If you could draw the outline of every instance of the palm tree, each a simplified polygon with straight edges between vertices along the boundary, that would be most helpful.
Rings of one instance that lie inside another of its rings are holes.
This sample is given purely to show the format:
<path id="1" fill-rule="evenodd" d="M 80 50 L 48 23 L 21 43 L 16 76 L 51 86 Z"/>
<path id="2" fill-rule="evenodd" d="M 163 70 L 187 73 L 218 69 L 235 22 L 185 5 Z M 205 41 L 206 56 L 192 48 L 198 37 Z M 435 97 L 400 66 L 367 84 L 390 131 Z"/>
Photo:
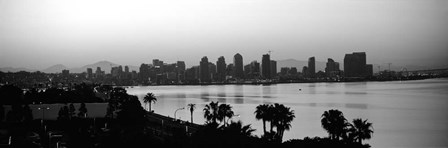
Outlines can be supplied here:
<path id="1" fill-rule="evenodd" d="M 346 126 L 347 126 L 345 117 L 344 117 L 342 112 L 338 110 L 330 110 L 324 112 L 321 117 L 323 118 L 321 120 L 322 126 L 329 134 L 331 139 L 336 140 L 334 139 L 339 140 L 339 136 L 340 138 L 344 133 Z"/>
<path id="2" fill-rule="evenodd" d="M 240 135 L 246 137 L 250 137 L 252 136 L 252 132 L 256 131 L 255 130 L 254 128 L 253 130 L 250 124 L 248 125 L 243 126 L 242 122 L 240 121 L 236 121 L 238 122 L 231 122 L 227 128 L 224 129 L 227 130 L 231 132 L 232 134 L 236 135 Z"/>
<path id="3" fill-rule="evenodd" d="M 193 123 L 193 112 L 195 109 L 196 104 L 193 104 L 191 103 L 187 105 L 190 111 L 191 115 L 191 123 Z"/>
<path id="4" fill-rule="evenodd" d="M 211 103 L 207 104 L 203 110 L 204 112 L 204 119 L 205 117 L 207 121 L 205 122 L 210 123 L 218 124 L 217 123 L 218 117 L 219 117 L 218 113 L 219 107 L 218 109 L 219 102 L 216 102 L 216 103 L 212 101 Z"/>
<path id="5" fill-rule="evenodd" d="M 366 139 L 370 139 L 372 136 L 373 132 L 373 128 L 372 123 L 367 122 L 367 120 L 363 120 L 360 118 L 353 120 L 352 128 L 351 132 L 352 131 L 355 139 L 358 140 L 359 143 L 362 144 L 362 140 Z"/>
<path id="6" fill-rule="evenodd" d="M 287 107 L 282 104 L 275 103 L 274 106 L 276 113 L 276 114 L 271 122 L 273 122 L 276 127 L 277 131 L 278 140 L 281 141 L 285 130 L 289 130 L 291 127 L 291 123 L 295 117 L 294 112 L 294 110 L 292 110 L 288 107 Z"/>
<path id="7" fill-rule="evenodd" d="M 258 120 L 262 120 L 263 124 L 263 129 L 265 135 L 267 131 L 266 130 L 266 122 L 268 119 L 268 115 L 269 117 L 268 113 L 269 105 L 267 104 L 261 104 L 256 107 L 256 111 L 253 113 L 257 116 L 254 117 Z"/>
<path id="8" fill-rule="evenodd" d="M 151 108 L 151 103 L 154 102 L 154 104 L 157 100 L 157 99 L 153 93 L 147 93 L 145 97 L 143 99 L 144 103 L 149 104 L 149 109 L 150 113 L 152 111 Z"/>
<path id="9" fill-rule="evenodd" d="M 269 105 L 267 111 L 267 115 L 266 120 L 270 122 L 270 133 L 274 133 L 273 128 L 275 125 L 275 121 L 273 121 L 275 116 L 276 116 L 277 112 L 274 106 L 275 105 Z"/>
<path id="10" fill-rule="evenodd" d="M 233 117 L 234 113 L 232 110 L 232 107 L 228 104 L 221 104 L 220 106 L 219 104 L 218 119 L 222 122 L 224 122 L 224 126 L 228 125 L 227 124 L 226 117 L 229 119 Z"/>

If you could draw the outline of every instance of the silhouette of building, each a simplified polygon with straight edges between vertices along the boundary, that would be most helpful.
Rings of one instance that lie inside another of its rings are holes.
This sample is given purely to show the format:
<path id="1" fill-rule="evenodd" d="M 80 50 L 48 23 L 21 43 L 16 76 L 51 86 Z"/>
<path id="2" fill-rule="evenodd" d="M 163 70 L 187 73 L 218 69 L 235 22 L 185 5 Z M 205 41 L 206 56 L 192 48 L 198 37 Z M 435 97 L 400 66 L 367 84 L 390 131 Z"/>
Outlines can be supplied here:
<path id="1" fill-rule="evenodd" d="M 185 71 L 186 67 L 185 62 L 183 61 L 177 61 L 176 68 L 177 66 L 177 71 L 180 72 L 181 72 Z"/>
<path id="2" fill-rule="evenodd" d="M 304 66 L 302 70 L 302 73 L 303 77 L 308 77 L 309 75 L 308 67 L 306 66 Z"/>
<path id="3" fill-rule="evenodd" d="M 245 66 L 245 76 L 246 74 L 245 78 L 252 79 L 258 79 L 260 76 L 260 63 L 259 63 L 256 61 L 252 61 L 251 63 Z"/>
<path id="4" fill-rule="evenodd" d="M 216 63 L 217 68 L 217 72 L 216 79 L 217 81 L 221 82 L 225 80 L 226 72 L 226 64 L 225 59 L 222 55 L 221 57 L 219 57 Z"/>
<path id="5" fill-rule="evenodd" d="M 216 79 L 217 67 L 216 65 L 210 62 L 209 63 L 209 68 L 210 78 L 211 80 L 215 80 Z"/>
<path id="6" fill-rule="evenodd" d="M 275 78 L 277 75 L 277 62 L 275 60 L 271 60 L 270 63 L 270 69 L 271 75 L 270 73 L 271 78 Z"/>
<path id="7" fill-rule="evenodd" d="M 351 54 L 346 54 L 344 58 L 344 73 L 345 77 L 362 77 L 366 75 L 366 53 L 364 52 L 354 52 Z"/>
<path id="8" fill-rule="evenodd" d="M 93 77 L 93 72 L 92 68 L 87 68 L 87 77 L 88 79 L 92 79 Z"/>
<path id="9" fill-rule="evenodd" d="M 314 77 L 315 75 L 315 57 L 310 57 L 308 60 L 308 73 L 307 71 L 308 77 Z"/>
<path id="10" fill-rule="evenodd" d="M 63 71 L 62 69 L 62 76 L 64 77 L 68 77 L 69 75 L 69 70 L 64 69 Z"/>
<path id="11" fill-rule="evenodd" d="M 234 70 L 233 74 L 234 72 L 234 77 L 240 79 L 244 78 L 243 63 L 243 57 L 238 53 L 234 55 Z"/>
<path id="12" fill-rule="evenodd" d="M 209 64 L 208 59 L 205 55 L 201 60 L 200 63 L 200 82 L 202 83 L 206 83 L 210 82 L 211 79 L 210 76 Z"/>
<path id="13" fill-rule="evenodd" d="M 293 75 L 297 75 L 298 71 L 296 67 L 291 67 L 288 72 L 288 74 Z"/>
<path id="14" fill-rule="evenodd" d="M 129 70 L 129 66 L 125 66 L 125 71 L 124 71 L 126 74 L 130 72 Z"/>
<path id="15" fill-rule="evenodd" d="M 264 54 L 262 57 L 262 77 L 266 79 L 270 79 L 271 77 L 271 64 L 270 55 L 268 54 Z"/>
<path id="16" fill-rule="evenodd" d="M 234 74 L 234 65 L 233 64 L 229 64 L 228 66 L 227 64 L 226 72 L 226 76 L 232 76 L 233 78 Z"/>
<path id="17" fill-rule="evenodd" d="M 150 70 L 150 66 L 149 64 L 145 64 L 143 62 L 139 68 L 139 72 L 138 76 L 140 80 L 140 81 L 144 82 L 148 82 L 149 79 L 151 74 Z"/>
<path id="18" fill-rule="evenodd" d="M 334 61 L 333 59 L 329 58 L 328 59 L 326 65 L 325 72 L 328 78 L 329 77 L 333 77 L 337 75 L 340 71 L 339 67 L 339 63 Z"/>
<path id="19" fill-rule="evenodd" d="M 366 64 L 366 70 L 365 68 L 366 76 L 373 76 L 373 65 L 371 64 Z"/>
<path id="20" fill-rule="evenodd" d="M 97 78 L 101 78 L 105 73 L 105 72 L 101 70 L 101 67 L 97 67 L 96 71 L 95 72 L 95 77 Z"/>
<path id="21" fill-rule="evenodd" d="M 163 61 L 162 61 L 158 59 L 153 59 L 153 66 L 158 66 L 162 67 L 164 65 Z"/>

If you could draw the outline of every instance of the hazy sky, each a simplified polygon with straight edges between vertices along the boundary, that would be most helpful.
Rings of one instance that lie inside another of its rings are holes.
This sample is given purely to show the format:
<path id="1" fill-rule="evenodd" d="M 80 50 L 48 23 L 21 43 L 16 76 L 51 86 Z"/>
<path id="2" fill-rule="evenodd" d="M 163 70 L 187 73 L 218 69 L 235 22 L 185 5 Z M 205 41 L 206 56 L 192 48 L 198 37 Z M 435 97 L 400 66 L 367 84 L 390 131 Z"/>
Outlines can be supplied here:
<path id="1" fill-rule="evenodd" d="M 125 65 L 138 65 L 149 62 L 155 57 L 170 63 L 180 60 L 186 61 L 187 66 L 198 65 L 202 56 L 207 56 L 211 62 L 215 62 L 220 55 L 224 56 L 227 63 L 232 63 L 234 54 L 238 52 L 243 55 L 245 63 L 254 60 L 261 61 L 262 54 L 272 49 L 272 60 L 291 59 L 305 60 L 312 55 L 319 61 L 325 61 L 329 57 L 342 63 L 344 54 L 359 51 L 367 51 L 367 62 L 375 64 L 392 63 L 396 65 L 404 64 L 421 65 L 448 64 L 448 0 L 442 0 L 0 0 L 0 67 L 21 67 L 37 69 L 43 69 L 56 64 L 61 64 L 71 67 L 79 67 L 102 60 L 106 60 Z"/>

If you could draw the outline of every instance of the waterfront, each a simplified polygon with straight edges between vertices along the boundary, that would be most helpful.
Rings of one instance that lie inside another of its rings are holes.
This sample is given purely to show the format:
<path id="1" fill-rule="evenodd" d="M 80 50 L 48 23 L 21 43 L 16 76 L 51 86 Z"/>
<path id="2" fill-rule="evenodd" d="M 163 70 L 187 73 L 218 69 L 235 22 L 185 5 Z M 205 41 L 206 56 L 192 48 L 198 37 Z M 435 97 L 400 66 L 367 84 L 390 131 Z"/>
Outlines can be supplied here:
<path id="1" fill-rule="evenodd" d="M 292 108 L 295 112 L 296 117 L 293 122 L 291 130 L 285 133 L 285 140 L 289 139 L 319 136 L 320 137 L 328 136 L 320 124 L 320 117 L 324 111 L 335 108 L 342 111 L 349 121 L 358 118 L 367 119 L 373 123 L 374 131 L 373 138 L 365 142 L 375 147 L 447 147 L 448 142 L 444 139 L 448 139 L 448 112 L 446 95 L 448 95 L 448 79 L 427 79 L 429 80 L 406 81 L 374 82 L 332 83 L 306 83 L 263 85 L 218 85 L 196 86 L 136 86 L 127 88 L 129 94 L 136 95 L 141 99 L 148 92 L 154 93 L 158 100 L 152 107 L 156 113 L 173 117 L 176 109 L 185 107 L 190 103 L 197 104 L 194 116 L 194 123 L 204 123 L 202 108 L 211 101 L 218 101 L 222 103 L 230 103 L 233 107 L 233 111 L 240 117 L 234 117 L 233 120 L 242 120 L 244 124 L 251 124 L 257 130 L 255 134 L 259 136 L 262 132 L 262 122 L 256 120 L 253 113 L 257 105 L 265 103 L 281 103 Z M 186 120 L 190 120 L 190 112 L 185 109 L 177 112 L 177 117 Z"/>

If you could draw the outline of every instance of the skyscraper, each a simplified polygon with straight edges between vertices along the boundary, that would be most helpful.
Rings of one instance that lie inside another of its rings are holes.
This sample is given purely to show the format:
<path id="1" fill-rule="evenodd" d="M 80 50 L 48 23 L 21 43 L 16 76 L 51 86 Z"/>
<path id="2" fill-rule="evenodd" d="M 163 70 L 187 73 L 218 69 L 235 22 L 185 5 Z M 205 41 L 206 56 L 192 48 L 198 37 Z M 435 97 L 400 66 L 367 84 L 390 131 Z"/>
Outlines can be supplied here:
<path id="1" fill-rule="evenodd" d="M 183 61 L 177 61 L 176 68 L 177 66 L 177 71 L 180 72 L 181 72 L 185 71 L 186 67 L 185 62 Z"/>
<path id="2" fill-rule="evenodd" d="M 336 75 L 340 70 L 339 69 L 339 63 L 334 61 L 333 59 L 329 58 L 328 59 L 326 65 L 325 72 L 327 76 L 328 77 L 332 77 Z"/>
<path id="3" fill-rule="evenodd" d="M 93 72 L 92 68 L 87 68 L 87 78 L 89 79 L 93 78 Z"/>
<path id="4" fill-rule="evenodd" d="M 355 52 L 351 54 L 346 54 L 344 58 L 344 73 L 345 77 L 362 77 L 366 75 L 366 53 L 364 52 Z"/>
<path id="5" fill-rule="evenodd" d="M 216 80 L 219 81 L 223 81 L 225 80 L 226 72 L 226 66 L 225 59 L 222 55 L 221 57 L 219 57 L 217 62 L 216 63 L 217 69 L 217 73 Z"/>
<path id="6" fill-rule="evenodd" d="M 125 66 L 125 71 L 124 71 L 126 74 L 129 73 L 129 66 Z"/>
<path id="7" fill-rule="evenodd" d="M 209 65 L 208 58 L 205 56 L 201 59 L 200 64 L 200 80 L 202 83 L 206 83 L 210 82 L 211 78 L 210 80 L 210 74 Z"/>
<path id="8" fill-rule="evenodd" d="M 314 77 L 315 75 L 315 57 L 310 57 L 308 60 L 308 76 L 310 77 Z"/>
<path id="9" fill-rule="evenodd" d="M 244 78 L 243 63 L 243 57 L 238 53 L 234 55 L 234 77 L 237 78 L 241 79 Z"/>
<path id="10" fill-rule="evenodd" d="M 262 57 L 262 74 L 263 78 L 268 79 L 272 78 L 271 77 L 271 73 L 270 68 L 271 70 L 271 64 L 270 55 L 268 54 L 264 54 Z"/>
<path id="11" fill-rule="evenodd" d="M 270 63 L 270 67 L 271 75 L 270 73 L 271 78 L 275 78 L 277 75 L 277 62 L 275 60 L 271 60 Z"/>

